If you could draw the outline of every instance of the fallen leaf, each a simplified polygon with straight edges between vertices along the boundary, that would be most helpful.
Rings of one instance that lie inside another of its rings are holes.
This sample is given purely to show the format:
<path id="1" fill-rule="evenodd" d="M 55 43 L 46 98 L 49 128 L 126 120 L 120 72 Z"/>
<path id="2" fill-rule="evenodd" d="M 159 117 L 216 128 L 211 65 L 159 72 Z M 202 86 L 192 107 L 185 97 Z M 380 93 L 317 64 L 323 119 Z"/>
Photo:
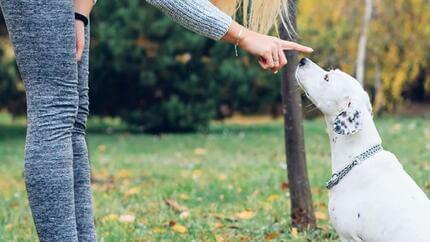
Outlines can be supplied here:
<path id="1" fill-rule="evenodd" d="M 114 214 L 110 214 L 104 217 L 103 218 L 102 220 L 106 222 L 109 222 L 118 220 L 119 216 L 118 218 L 118 215 Z"/>
<path id="2" fill-rule="evenodd" d="M 194 170 L 192 173 L 192 177 L 193 179 L 197 179 L 203 174 L 202 170 L 196 169 L 198 170 Z"/>
<path id="3" fill-rule="evenodd" d="M 172 230 L 179 233 L 185 233 L 187 232 L 187 228 L 184 226 L 180 224 L 176 223 L 172 226 Z"/>
<path id="4" fill-rule="evenodd" d="M 186 211 L 184 211 L 180 213 L 180 218 L 185 219 L 189 217 L 190 213 L 188 210 Z"/>
<path id="5" fill-rule="evenodd" d="M 167 206 L 171 208 L 176 212 L 181 213 L 187 211 L 189 211 L 190 210 L 186 207 L 181 205 L 174 200 L 172 199 L 165 199 L 164 201 Z"/>
<path id="6" fill-rule="evenodd" d="M 218 229 L 223 227 L 224 226 L 220 223 L 215 223 L 214 225 L 214 229 Z"/>
<path id="7" fill-rule="evenodd" d="M 227 175 L 223 174 L 219 174 L 221 175 L 218 175 L 218 180 L 222 181 L 220 180 L 226 180 L 227 179 Z"/>
<path id="8" fill-rule="evenodd" d="M 281 189 L 284 190 L 284 191 L 289 189 L 289 183 L 285 182 L 282 182 L 281 185 Z"/>
<path id="9" fill-rule="evenodd" d="M 253 218 L 256 214 L 256 213 L 250 210 L 246 210 L 244 211 L 236 214 L 236 216 L 237 218 L 245 220 Z"/>
<path id="10" fill-rule="evenodd" d="M 183 193 L 182 193 L 180 194 L 179 195 L 179 199 L 184 200 L 188 200 L 192 198 L 187 194 Z"/>
<path id="11" fill-rule="evenodd" d="M 14 224 L 8 224 L 5 226 L 6 230 L 11 230 L 14 226 Z"/>
<path id="12" fill-rule="evenodd" d="M 326 220 L 328 219 L 327 214 L 326 214 L 322 212 L 316 211 L 315 214 L 315 218 L 318 220 Z"/>
<path id="13" fill-rule="evenodd" d="M 208 154 L 207 153 L 206 149 L 202 148 L 197 148 L 194 150 L 194 154 L 196 155 L 200 155 L 200 156 L 204 155 Z"/>
<path id="14" fill-rule="evenodd" d="M 268 203 L 269 202 L 273 202 L 279 200 L 280 196 L 275 194 L 271 195 L 267 198 Z"/>
<path id="15" fill-rule="evenodd" d="M 129 178 L 130 176 L 129 171 L 125 170 L 120 170 L 116 175 L 117 178 L 122 178 L 120 179 Z"/>
<path id="16" fill-rule="evenodd" d="M 265 234 L 265 239 L 268 240 L 273 240 L 279 237 L 279 233 L 277 232 L 272 232 Z"/>
<path id="17" fill-rule="evenodd" d="M 140 188 L 138 187 L 134 187 L 130 189 L 125 192 L 125 196 L 127 197 L 138 194 L 140 192 Z"/>
<path id="18" fill-rule="evenodd" d="M 299 237 L 299 233 L 297 228 L 293 227 L 291 231 L 291 233 L 292 237 L 297 239 Z"/>
<path id="19" fill-rule="evenodd" d="M 135 218 L 135 216 L 133 215 L 122 215 L 119 217 L 119 221 L 123 223 L 130 223 L 134 222 Z"/>
<path id="20" fill-rule="evenodd" d="M 225 242 L 225 239 L 219 235 L 217 235 L 216 238 L 216 242 Z"/>

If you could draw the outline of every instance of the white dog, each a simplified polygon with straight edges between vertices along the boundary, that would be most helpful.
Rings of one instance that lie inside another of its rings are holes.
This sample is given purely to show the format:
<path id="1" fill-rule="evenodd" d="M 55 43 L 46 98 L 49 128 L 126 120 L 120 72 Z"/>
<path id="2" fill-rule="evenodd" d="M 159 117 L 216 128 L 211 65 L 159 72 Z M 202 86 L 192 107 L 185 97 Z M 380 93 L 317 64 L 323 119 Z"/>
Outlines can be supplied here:
<path id="1" fill-rule="evenodd" d="M 382 149 L 381 140 L 372 118 L 372 111 L 369 97 L 359 83 L 352 77 L 341 71 L 337 70 L 327 72 L 308 59 L 302 59 L 296 71 L 296 76 L 299 84 L 309 98 L 324 114 L 331 144 L 332 167 L 333 175 L 326 187 L 330 189 L 328 208 L 331 220 L 342 241 L 409 242 L 430 242 L 430 201 L 426 195 L 404 170 L 395 155 Z"/>

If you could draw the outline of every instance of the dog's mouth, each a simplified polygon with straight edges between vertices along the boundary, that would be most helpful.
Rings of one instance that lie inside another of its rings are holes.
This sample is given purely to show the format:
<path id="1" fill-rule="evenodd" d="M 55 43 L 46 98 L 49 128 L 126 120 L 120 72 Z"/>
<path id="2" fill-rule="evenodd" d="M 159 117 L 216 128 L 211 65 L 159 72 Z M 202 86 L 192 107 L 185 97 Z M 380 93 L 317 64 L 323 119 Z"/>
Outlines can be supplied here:
<path id="1" fill-rule="evenodd" d="M 300 66 L 298 66 L 295 73 L 295 77 L 298 85 L 303 91 L 307 98 L 318 108 L 318 102 L 313 98 L 312 97 L 302 83 L 299 75 L 298 72 L 300 68 Z"/>

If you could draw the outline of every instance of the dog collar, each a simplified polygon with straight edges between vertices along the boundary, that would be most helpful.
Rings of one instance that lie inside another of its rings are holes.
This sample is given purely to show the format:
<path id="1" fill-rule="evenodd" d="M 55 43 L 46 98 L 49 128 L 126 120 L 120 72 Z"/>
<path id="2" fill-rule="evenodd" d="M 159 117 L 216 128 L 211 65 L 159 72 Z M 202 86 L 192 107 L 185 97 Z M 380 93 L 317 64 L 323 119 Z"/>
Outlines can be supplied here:
<path id="1" fill-rule="evenodd" d="M 354 158 L 355 159 L 344 168 L 338 172 L 334 173 L 331 178 L 326 184 L 326 189 L 330 189 L 339 183 L 341 179 L 343 179 L 353 168 L 354 167 L 362 162 L 367 159 L 373 156 L 377 153 L 383 149 L 381 144 L 379 144 L 373 146 Z"/>

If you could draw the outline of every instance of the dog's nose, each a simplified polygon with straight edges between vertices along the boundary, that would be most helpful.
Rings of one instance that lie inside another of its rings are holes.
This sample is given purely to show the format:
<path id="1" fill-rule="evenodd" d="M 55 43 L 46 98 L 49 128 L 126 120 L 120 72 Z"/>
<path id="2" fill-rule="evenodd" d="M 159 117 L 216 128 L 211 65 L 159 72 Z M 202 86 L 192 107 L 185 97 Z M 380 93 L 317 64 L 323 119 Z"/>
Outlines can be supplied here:
<path id="1" fill-rule="evenodd" d="M 307 60 L 307 58 L 302 58 L 299 62 L 299 67 L 304 66 L 306 64 Z"/>

